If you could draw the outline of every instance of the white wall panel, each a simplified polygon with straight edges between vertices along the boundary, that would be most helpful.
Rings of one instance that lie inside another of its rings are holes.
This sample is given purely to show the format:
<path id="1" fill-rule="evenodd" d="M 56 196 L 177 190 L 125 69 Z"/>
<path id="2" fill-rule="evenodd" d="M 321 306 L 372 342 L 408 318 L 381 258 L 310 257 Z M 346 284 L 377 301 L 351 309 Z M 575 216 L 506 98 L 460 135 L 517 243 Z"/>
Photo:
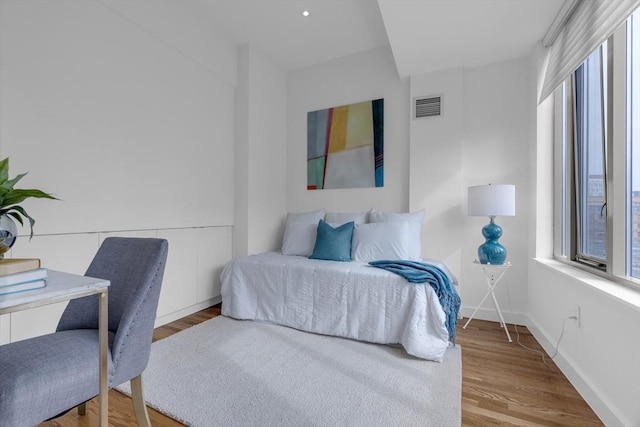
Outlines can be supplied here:
<path id="1" fill-rule="evenodd" d="M 54 332 L 67 304 L 66 302 L 62 302 L 31 309 L 10 314 L 11 318 L 11 322 L 10 341 L 14 342 L 33 337 Z"/>
<path id="2" fill-rule="evenodd" d="M 2 344 L 10 342 L 11 336 L 11 314 L 0 315 L 0 344 Z"/>
<path id="3" fill-rule="evenodd" d="M 100 235 L 97 233 L 82 233 L 80 234 L 56 235 L 42 235 L 34 236 L 30 241 L 28 237 L 20 236 L 10 251 L 11 258 L 40 258 L 42 266 L 51 269 L 77 274 L 84 274 L 97 251 L 100 243 Z"/>
<path id="4" fill-rule="evenodd" d="M 84 274 L 100 245 L 107 237 L 165 238 L 169 243 L 169 249 L 157 315 L 156 327 L 220 302 L 220 274 L 224 266 L 231 258 L 231 247 L 232 231 L 231 227 L 216 227 L 156 230 L 139 230 L 63 235 L 37 236 L 29 243 L 27 238 L 20 237 L 11 251 L 10 256 L 17 257 L 33 257 L 41 259 L 43 267 L 79 274 Z M 0 344 L 54 332 L 60 317 L 67 303 L 60 303 L 0 316 Z"/>
<path id="5" fill-rule="evenodd" d="M 169 243 L 169 249 L 160 298 L 156 317 L 161 317 L 197 303 L 197 284 L 198 236 L 198 229 L 179 229 L 177 230 L 159 230 L 156 237 L 167 239 Z"/>
<path id="6" fill-rule="evenodd" d="M 157 230 L 132 230 L 130 231 L 119 231 L 103 232 L 99 233 L 99 244 L 101 245 L 106 238 L 111 237 L 136 238 L 157 238 Z"/>
<path id="7" fill-rule="evenodd" d="M 197 229 L 197 295 L 196 299 L 197 303 L 202 303 L 207 301 L 220 299 L 221 293 L 221 287 L 220 274 L 224 266 L 232 258 L 231 247 L 232 232 L 230 227 L 213 227 L 207 228 Z"/>

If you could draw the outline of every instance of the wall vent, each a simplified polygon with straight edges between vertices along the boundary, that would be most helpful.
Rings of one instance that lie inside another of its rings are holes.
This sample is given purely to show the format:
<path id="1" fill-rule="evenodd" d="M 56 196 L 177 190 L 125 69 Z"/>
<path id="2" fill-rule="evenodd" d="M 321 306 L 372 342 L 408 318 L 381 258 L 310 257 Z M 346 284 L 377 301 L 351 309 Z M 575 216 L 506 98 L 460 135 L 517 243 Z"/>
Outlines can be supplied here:
<path id="1" fill-rule="evenodd" d="M 414 99 L 414 119 L 432 117 L 437 117 L 442 116 L 443 99 L 443 95 L 434 95 L 432 96 L 418 97 Z"/>

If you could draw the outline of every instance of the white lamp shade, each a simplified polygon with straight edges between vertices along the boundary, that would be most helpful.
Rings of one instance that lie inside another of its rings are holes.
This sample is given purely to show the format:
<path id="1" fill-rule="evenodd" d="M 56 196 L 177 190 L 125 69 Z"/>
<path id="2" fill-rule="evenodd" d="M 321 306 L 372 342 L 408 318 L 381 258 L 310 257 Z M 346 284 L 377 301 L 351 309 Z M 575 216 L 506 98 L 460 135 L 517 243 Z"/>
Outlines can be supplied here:
<path id="1" fill-rule="evenodd" d="M 473 216 L 515 216 L 515 185 L 500 185 L 491 184 L 485 185 L 473 186 L 468 188 L 468 215 Z"/>

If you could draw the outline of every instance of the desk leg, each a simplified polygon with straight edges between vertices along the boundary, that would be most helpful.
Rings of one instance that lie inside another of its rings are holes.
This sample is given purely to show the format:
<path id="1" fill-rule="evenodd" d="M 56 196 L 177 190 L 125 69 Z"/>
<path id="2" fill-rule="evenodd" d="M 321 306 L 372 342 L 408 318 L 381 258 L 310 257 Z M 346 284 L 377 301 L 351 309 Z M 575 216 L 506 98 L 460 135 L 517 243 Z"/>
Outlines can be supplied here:
<path id="1" fill-rule="evenodd" d="M 99 294 L 99 345 L 100 349 L 99 362 L 99 425 L 102 427 L 108 427 L 108 361 L 107 357 L 108 339 L 108 290 Z"/>

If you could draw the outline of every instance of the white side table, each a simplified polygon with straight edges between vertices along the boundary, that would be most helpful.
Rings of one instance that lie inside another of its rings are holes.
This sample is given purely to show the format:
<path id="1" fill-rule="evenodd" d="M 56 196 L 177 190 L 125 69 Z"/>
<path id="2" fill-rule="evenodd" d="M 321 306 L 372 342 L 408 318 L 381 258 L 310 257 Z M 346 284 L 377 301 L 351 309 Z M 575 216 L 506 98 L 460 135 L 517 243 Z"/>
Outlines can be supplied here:
<path id="1" fill-rule="evenodd" d="M 495 307 L 500 319 L 500 326 L 504 329 L 509 341 L 512 342 L 508 329 L 505 322 L 500 308 L 494 293 L 494 289 L 507 270 L 512 265 L 508 262 L 501 265 L 482 264 L 477 261 L 474 261 L 474 265 L 478 266 L 483 270 L 487 283 L 489 289 L 481 301 L 463 327 L 465 329 L 482 305 L 488 296 L 491 295 Z"/>

